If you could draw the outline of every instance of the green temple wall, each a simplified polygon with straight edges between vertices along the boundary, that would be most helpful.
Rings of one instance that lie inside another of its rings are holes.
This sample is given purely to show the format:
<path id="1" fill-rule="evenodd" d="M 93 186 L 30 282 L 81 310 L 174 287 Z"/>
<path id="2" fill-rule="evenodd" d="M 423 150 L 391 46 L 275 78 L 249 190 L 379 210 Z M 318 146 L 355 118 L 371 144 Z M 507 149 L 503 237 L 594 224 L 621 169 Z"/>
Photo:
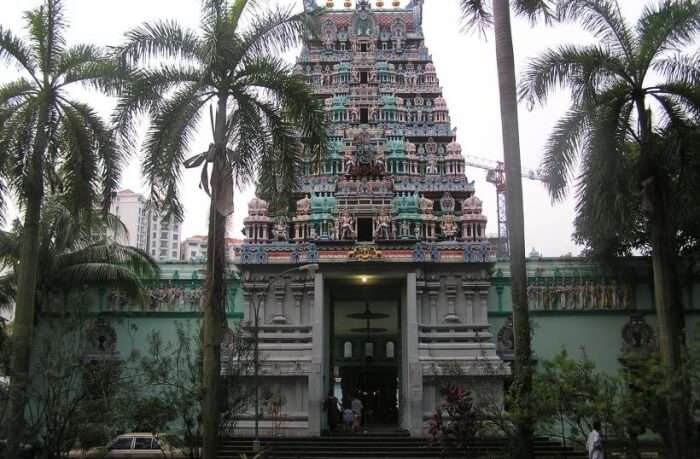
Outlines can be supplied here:
<path id="1" fill-rule="evenodd" d="M 592 305 L 582 308 L 556 309 L 551 304 L 548 310 L 531 306 L 531 320 L 534 334 L 533 349 L 538 360 L 549 359 L 564 349 L 571 355 L 580 357 L 583 352 L 594 361 L 598 369 L 611 373 L 617 372 L 623 343 L 622 331 L 633 314 L 642 314 L 646 323 L 655 329 L 655 316 L 651 286 L 651 271 L 649 260 L 644 258 L 626 258 L 616 270 L 606 269 L 579 258 L 528 259 L 529 286 L 541 284 L 556 291 L 558 283 L 569 285 L 572 279 L 593 279 L 604 284 L 612 280 L 629 286 L 633 301 L 623 307 L 611 307 Z M 88 292 L 82 292 L 62 301 L 66 303 L 83 305 L 82 311 L 88 319 L 105 317 L 115 330 L 117 338 L 116 350 L 121 358 L 127 358 L 133 350 L 143 351 L 147 349 L 147 335 L 157 330 L 165 342 L 175 342 L 178 323 L 194 330 L 198 329 L 202 317 L 198 307 L 163 302 L 138 305 L 132 303 L 120 304 L 104 290 Z M 488 298 L 489 317 L 494 343 L 512 310 L 508 263 L 498 262 L 494 266 Z M 161 264 L 161 279 L 149 282 L 153 288 L 177 286 L 188 291 L 202 288 L 204 265 L 180 263 Z M 686 312 L 686 328 L 690 340 L 700 336 L 700 283 L 696 279 L 691 282 L 684 282 L 685 286 L 681 294 Z M 230 328 L 243 318 L 244 301 L 237 272 L 233 269 L 228 278 L 227 320 Z M 56 314 L 48 311 L 48 317 Z"/>
<path id="2" fill-rule="evenodd" d="M 656 330 L 656 317 L 653 298 L 651 265 L 649 258 L 626 258 L 614 269 L 597 265 L 580 258 L 552 258 L 528 259 L 527 266 L 529 288 L 536 283 L 536 278 L 552 280 L 555 273 L 561 278 L 579 276 L 585 278 L 626 280 L 634 293 L 634 301 L 626 307 L 589 306 L 585 308 L 568 309 L 530 310 L 530 317 L 533 330 L 533 350 L 538 361 L 550 359 L 564 349 L 573 357 L 581 357 L 583 352 L 595 363 L 597 369 L 612 374 L 619 372 L 623 343 L 622 331 L 633 314 L 642 314 L 646 323 Z M 505 325 L 512 309 L 508 262 L 498 262 L 494 267 L 494 274 L 488 299 L 490 329 L 496 341 L 499 330 Z M 689 340 L 700 338 L 700 283 L 697 279 L 687 280 L 678 280 L 682 287 L 681 296 L 685 312 L 686 329 Z"/>

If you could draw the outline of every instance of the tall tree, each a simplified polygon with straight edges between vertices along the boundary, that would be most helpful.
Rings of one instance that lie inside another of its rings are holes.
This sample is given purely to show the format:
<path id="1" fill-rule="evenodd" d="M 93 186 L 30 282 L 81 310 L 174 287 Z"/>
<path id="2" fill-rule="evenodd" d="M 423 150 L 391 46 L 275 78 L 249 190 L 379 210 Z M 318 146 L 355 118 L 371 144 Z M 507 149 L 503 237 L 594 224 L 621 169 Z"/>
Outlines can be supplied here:
<path id="1" fill-rule="evenodd" d="M 145 24 L 127 33 L 126 43 L 116 50 L 123 64 L 131 69 L 131 81 L 120 100 L 116 117 L 126 140 L 132 137 L 136 115 L 147 113 L 153 121 L 145 139 L 143 170 L 150 187 L 152 201 L 158 208 L 167 208 L 179 217 L 182 209 L 177 190 L 182 167 L 202 167 L 201 187 L 210 194 L 207 271 L 203 328 L 203 432 L 203 455 L 205 459 L 216 458 L 220 362 L 219 354 L 225 301 L 225 220 L 233 209 L 233 185 L 250 182 L 259 164 L 265 167 L 260 177 L 262 189 L 276 194 L 294 189 L 301 152 L 300 137 L 320 146 L 324 136 L 323 117 L 320 105 L 301 78 L 292 74 L 290 67 L 270 53 L 285 50 L 299 43 L 310 22 L 307 14 L 293 14 L 291 7 L 265 10 L 259 9 L 253 0 L 203 0 L 201 26 L 199 31 L 187 30 L 171 20 Z M 213 138 L 209 150 L 185 160 L 192 136 L 207 108 L 210 114 Z"/>
<path id="2" fill-rule="evenodd" d="M 525 258 L 524 221 L 516 85 L 516 81 L 510 11 L 511 6 L 516 15 L 524 16 L 534 23 L 539 17 L 549 24 L 552 18 L 551 0 L 460 0 L 465 26 L 469 28 L 477 27 L 482 34 L 487 27 L 493 26 L 494 30 L 499 89 L 506 186 L 506 213 L 508 224 L 508 242 L 510 253 L 511 292 L 515 338 L 514 393 L 519 410 L 515 450 L 518 457 L 529 458 L 533 456 L 532 440 L 534 423 L 531 418 L 530 395 L 532 384 L 531 336 L 527 295 L 527 276 Z"/>
<path id="3" fill-rule="evenodd" d="M 700 115 L 700 69 L 697 59 L 684 56 L 680 51 L 695 39 L 700 28 L 700 4 L 695 0 L 665 0 L 646 7 L 634 28 L 625 20 L 615 0 L 561 0 L 558 13 L 561 19 L 577 21 L 596 38 L 597 42 L 587 46 L 565 45 L 548 51 L 529 63 L 520 86 L 520 98 L 544 104 L 550 92 L 561 86 L 571 88 L 573 104 L 556 125 L 546 146 L 543 163 L 551 196 L 557 201 L 565 196 L 580 156 L 583 169 L 578 184 L 578 213 L 605 206 L 616 206 L 625 220 L 635 218 L 634 212 L 643 212 L 648 226 L 654 276 L 654 293 L 659 333 L 660 350 L 669 380 L 674 382 L 675 388 L 669 398 L 669 429 L 674 458 L 687 457 L 687 428 L 682 396 L 682 383 L 677 376 L 681 367 L 682 311 L 674 283 L 674 243 L 676 232 L 673 222 L 669 152 L 656 134 L 656 130 L 686 129 Z M 625 205 L 626 185 L 638 189 L 640 199 L 635 209 Z M 621 174 L 634 174 L 637 182 L 607 180 Z M 597 217 L 600 226 L 607 224 Z M 630 150 L 628 142 L 636 145 Z"/>
<path id="4" fill-rule="evenodd" d="M 110 129 L 90 106 L 72 97 L 68 89 L 79 84 L 106 90 L 115 75 L 114 67 L 99 48 L 88 44 L 68 46 L 65 39 L 66 23 L 61 0 L 44 0 L 40 6 L 28 12 L 24 16 L 28 41 L 0 26 L 0 60 L 19 69 L 20 77 L 0 86 L 0 207 L 9 192 L 17 198 L 24 217 L 17 290 L 11 389 L 11 431 L 9 436 L 8 457 L 14 458 L 18 440 L 23 429 L 27 382 L 32 339 L 39 244 L 40 216 L 46 185 L 61 189 L 74 209 L 98 206 L 107 211 L 119 179 L 122 154 L 115 144 Z"/>

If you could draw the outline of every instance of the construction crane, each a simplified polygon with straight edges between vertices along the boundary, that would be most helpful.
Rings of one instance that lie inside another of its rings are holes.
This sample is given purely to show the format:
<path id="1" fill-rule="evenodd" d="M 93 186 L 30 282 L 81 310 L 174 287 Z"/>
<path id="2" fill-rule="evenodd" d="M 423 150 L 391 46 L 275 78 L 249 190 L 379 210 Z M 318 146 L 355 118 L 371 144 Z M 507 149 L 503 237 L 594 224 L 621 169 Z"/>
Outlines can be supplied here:
<path id="1" fill-rule="evenodd" d="M 486 181 L 494 185 L 496 189 L 497 205 L 498 234 L 497 258 L 507 258 L 509 255 L 508 230 L 506 207 L 506 178 L 504 165 L 503 161 L 496 161 L 475 156 L 469 155 L 465 155 L 465 165 L 476 168 L 486 170 Z M 521 176 L 528 179 L 546 182 L 544 174 L 539 170 L 523 168 L 521 172 Z"/>

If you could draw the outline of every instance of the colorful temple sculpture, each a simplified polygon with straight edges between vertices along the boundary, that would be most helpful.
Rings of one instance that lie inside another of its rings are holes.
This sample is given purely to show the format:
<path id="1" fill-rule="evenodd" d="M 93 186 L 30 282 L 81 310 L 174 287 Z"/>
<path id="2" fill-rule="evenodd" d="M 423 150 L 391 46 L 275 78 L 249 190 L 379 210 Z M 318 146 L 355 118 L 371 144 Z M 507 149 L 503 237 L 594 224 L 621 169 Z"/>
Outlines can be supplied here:
<path id="1" fill-rule="evenodd" d="M 294 68 L 324 103 L 328 129 L 328 144 L 320 164 L 306 155 L 292 209 L 274 213 L 262 193 L 250 201 L 244 224 L 245 242 L 235 252 L 245 302 L 243 323 L 259 334 L 263 378 L 285 398 L 285 435 L 318 435 L 327 428 L 322 403 L 330 391 L 346 404 L 356 395 L 365 403 L 365 425 L 393 425 L 418 436 L 426 434 L 424 422 L 436 406 L 441 379 L 458 374 L 480 393 L 500 399 L 503 380 L 510 370 L 497 353 L 488 318 L 487 303 L 494 254 L 485 234 L 487 221 L 473 183 L 466 178 L 464 160 L 422 31 L 423 0 L 392 2 L 358 0 L 353 2 L 305 2 L 305 8 L 328 7 L 320 19 L 320 36 L 308 39 Z M 250 418 L 239 421 L 242 434 L 253 425 Z"/>

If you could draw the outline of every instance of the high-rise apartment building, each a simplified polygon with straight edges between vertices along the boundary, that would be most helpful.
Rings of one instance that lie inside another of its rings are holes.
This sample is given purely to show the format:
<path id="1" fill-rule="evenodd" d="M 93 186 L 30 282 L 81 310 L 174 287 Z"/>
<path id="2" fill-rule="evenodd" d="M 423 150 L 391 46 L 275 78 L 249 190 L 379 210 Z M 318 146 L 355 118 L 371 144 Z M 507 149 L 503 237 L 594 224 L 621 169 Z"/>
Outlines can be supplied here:
<path id="1" fill-rule="evenodd" d="M 147 252 L 150 256 L 159 261 L 168 261 L 179 260 L 180 252 L 181 224 L 172 216 L 164 216 L 147 208 L 145 199 L 142 195 L 127 189 L 118 192 L 113 201 L 111 212 L 120 218 L 129 233 L 125 236 L 117 238 L 118 242 L 137 247 Z"/>
<path id="2" fill-rule="evenodd" d="M 208 237 L 205 235 L 195 235 L 184 240 L 181 245 L 181 260 L 184 261 L 197 263 L 206 261 L 208 248 Z M 227 261 L 232 261 L 235 255 L 235 247 L 239 246 L 243 241 L 238 239 L 227 237 L 225 240 L 225 254 Z"/>

